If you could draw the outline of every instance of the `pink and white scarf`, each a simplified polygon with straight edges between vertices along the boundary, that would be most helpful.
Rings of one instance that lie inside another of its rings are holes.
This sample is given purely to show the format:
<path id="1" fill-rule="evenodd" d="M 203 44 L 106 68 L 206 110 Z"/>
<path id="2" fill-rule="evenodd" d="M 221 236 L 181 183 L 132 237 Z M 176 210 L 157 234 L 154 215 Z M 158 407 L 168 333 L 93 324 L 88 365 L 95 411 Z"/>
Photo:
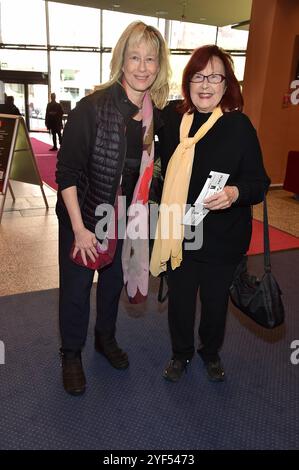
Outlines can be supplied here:
<path id="1" fill-rule="evenodd" d="M 153 111 L 152 102 L 148 91 L 143 99 L 142 114 L 143 150 L 140 168 L 139 177 L 135 187 L 126 228 L 126 237 L 124 241 L 122 253 L 123 278 L 130 303 L 138 303 L 142 302 L 146 299 L 148 291 L 149 273 L 149 211 L 148 206 L 149 192 L 154 168 Z M 139 228 L 139 237 L 132 237 L 132 232 L 135 233 L 134 227 Z"/>

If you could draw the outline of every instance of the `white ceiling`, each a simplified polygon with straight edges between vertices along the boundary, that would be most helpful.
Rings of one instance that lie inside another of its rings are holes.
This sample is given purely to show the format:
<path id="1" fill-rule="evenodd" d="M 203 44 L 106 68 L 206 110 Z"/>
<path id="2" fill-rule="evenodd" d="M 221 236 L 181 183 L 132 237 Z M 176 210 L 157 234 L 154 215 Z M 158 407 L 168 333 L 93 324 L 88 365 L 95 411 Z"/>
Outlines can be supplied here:
<path id="1" fill-rule="evenodd" d="M 220 26 L 235 24 L 249 20 L 250 18 L 252 0 L 55 0 L 59 3 L 65 3 L 78 5 L 137 14 L 154 17 L 157 16 L 162 18 Z"/>

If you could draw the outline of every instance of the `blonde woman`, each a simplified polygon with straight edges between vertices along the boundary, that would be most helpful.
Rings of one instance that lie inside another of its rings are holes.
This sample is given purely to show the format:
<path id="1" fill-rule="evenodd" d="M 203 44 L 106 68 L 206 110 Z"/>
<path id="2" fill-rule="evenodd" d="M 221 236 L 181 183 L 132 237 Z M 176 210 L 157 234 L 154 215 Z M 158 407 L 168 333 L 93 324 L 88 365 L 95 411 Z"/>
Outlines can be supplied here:
<path id="1" fill-rule="evenodd" d="M 85 343 L 89 319 L 89 302 L 94 273 L 94 267 L 100 257 L 95 229 L 99 219 L 95 211 L 103 204 L 115 205 L 117 194 L 125 196 L 127 206 L 136 202 L 147 205 L 149 185 L 152 177 L 153 161 L 154 107 L 162 108 L 166 102 L 168 94 L 169 67 L 167 47 L 158 29 L 140 22 L 134 22 L 126 28 L 117 43 L 112 56 L 110 81 L 98 87 L 94 93 L 82 99 L 71 113 L 65 128 L 63 142 L 58 156 L 57 173 L 58 193 L 57 212 L 59 223 L 60 303 L 59 310 L 63 380 L 65 391 L 73 395 L 81 395 L 85 390 L 86 382 L 81 359 L 81 351 Z M 126 240 L 118 239 L 114 245 L 113 261 L 101 269 L 97 287 L 97 315 L 95 329 L 95 349 L 106 357 L 112 366 L 122 370 L 129 366 L 128 356 L 118 345 L 115 336 L 119 300 L 124 281 L 131 301 L 136 303 L 146 297 L 148 270 L 147 246 L 135 248 Z M 138 274 L 138 265 L 142 265 L 143 277 Z M 75 263 L 79 256 L 82 265 Z"/>

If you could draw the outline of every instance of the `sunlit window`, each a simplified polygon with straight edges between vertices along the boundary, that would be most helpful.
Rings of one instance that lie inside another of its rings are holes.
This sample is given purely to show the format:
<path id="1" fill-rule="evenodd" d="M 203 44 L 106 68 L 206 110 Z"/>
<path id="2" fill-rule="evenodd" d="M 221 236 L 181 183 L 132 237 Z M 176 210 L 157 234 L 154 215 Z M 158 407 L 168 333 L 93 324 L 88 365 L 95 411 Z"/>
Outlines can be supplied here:
<path id="1" fill-rule="evenodd" d="M 110 63 L 112 56 L 112 54 L 110 53 L 104 53 L 102 56 L 102 83 L 104 83 L 108 81 L 110 77 Z"/>
<path id="2" fill-rule="evenodd" d="M 14 44 L 25 44 L 46 45 L 45 6 L 44 1 L 38 0 L 28 0 L 24 1 L 18 0 L 0 0 L 0 42 Z"/>
<path id="3" fill-rule="evenodd" d="M 243 81 L 245 66 L 246 58 L 245 54 L 244 56 L 240 56 L 232 55 L 232 57 L 234 64 L 234 71 L 238 81 Z"/>
<path id="4" fill-rule="evenodd" d="M 171 21 L 171 27 L 170 44 L 170 48 L 179 49 L 193 49 L 201 46 L 207 44 L 215 44 L 216 38 L 216 34 L 217 28 L 213 26 L 175 21 Z"/>
<path id="5" fill-rule="evenodd" d="M 164 32 L 164 22 L 158 22 L 158 18 L 156 18 L 131 14 L 116 12 L 115 11 L 103 10 L 103 47 L 114 47 L 119 37 L 127 26 L 134 21 L 142 21 L 147 24 L 161 29 L 162 35 Z"/>
<path id="6" fill-rule="evenodd" d="M 46 52 L 40 51 L 14 50 L 0 49 L 1 53 L 0 58 L 0 69 L 5 70 L 21 70 L 32 71 L 47 72 L 47 56 Z"/>
<path id="7" fill-rule="evenodd" d="M 243 30 L 239 30 L 231 28 L 231 26 L 226 26 L 224 27 L 219 27 L 218 30 L 217 45 L 227 50 L 242 50 L 246 51 L 248 38 L 248 31 Z"/>
<path id="8" fill-rule="evenodd" d="M 100 83 L 100 53 L 74 52 L 51 52 L 51 62 L 52 92 L 55 92 L 59 100 L 65 100 L 70 101 L 73 108 L 77 101 L 88 94 L 93 91 L 94 87 Z"/>
<path id="9" fill-rule="evenodd" d="M 100 47 L 100 10 L 97 9 L 64 4 L 49 2 L 49 15 L 50 43 L 54 45 L 81 46 L 89 46 Z"/>
<path id="10" fill-rule="evenodd" d="M 170 62 L 172 71 L 172 75 L 170 85 L 170 94 L 169 99 L 176 99 L 181 98 L 181 89 L 182 77 L 183 71 L 186 65 L 190 58 L 190 55 L 178 55 L 172 54 L 170 58 Z"/>

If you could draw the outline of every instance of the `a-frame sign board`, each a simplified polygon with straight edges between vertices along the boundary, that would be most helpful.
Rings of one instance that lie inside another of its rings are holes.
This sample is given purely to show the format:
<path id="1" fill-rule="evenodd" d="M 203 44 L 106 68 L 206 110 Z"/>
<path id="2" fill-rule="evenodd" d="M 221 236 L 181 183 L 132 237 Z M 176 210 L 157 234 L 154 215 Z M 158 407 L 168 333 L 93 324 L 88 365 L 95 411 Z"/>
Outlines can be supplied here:
<path id="1" fill-rule="evenodd" d="M 9 180 L 13 180 L 38 185 L 40 186 L 45 205 L 48 210 L 48 206 L 47 200 L 43 188 L 43 184 L 39 172 L 26 126 L 22 117 L 15 115 L 0 114 L 0 197 L 3 201 L 0 201 L 0 224 L 2 217 L 6 196 L 7 190 L 10 187 Z"/>

